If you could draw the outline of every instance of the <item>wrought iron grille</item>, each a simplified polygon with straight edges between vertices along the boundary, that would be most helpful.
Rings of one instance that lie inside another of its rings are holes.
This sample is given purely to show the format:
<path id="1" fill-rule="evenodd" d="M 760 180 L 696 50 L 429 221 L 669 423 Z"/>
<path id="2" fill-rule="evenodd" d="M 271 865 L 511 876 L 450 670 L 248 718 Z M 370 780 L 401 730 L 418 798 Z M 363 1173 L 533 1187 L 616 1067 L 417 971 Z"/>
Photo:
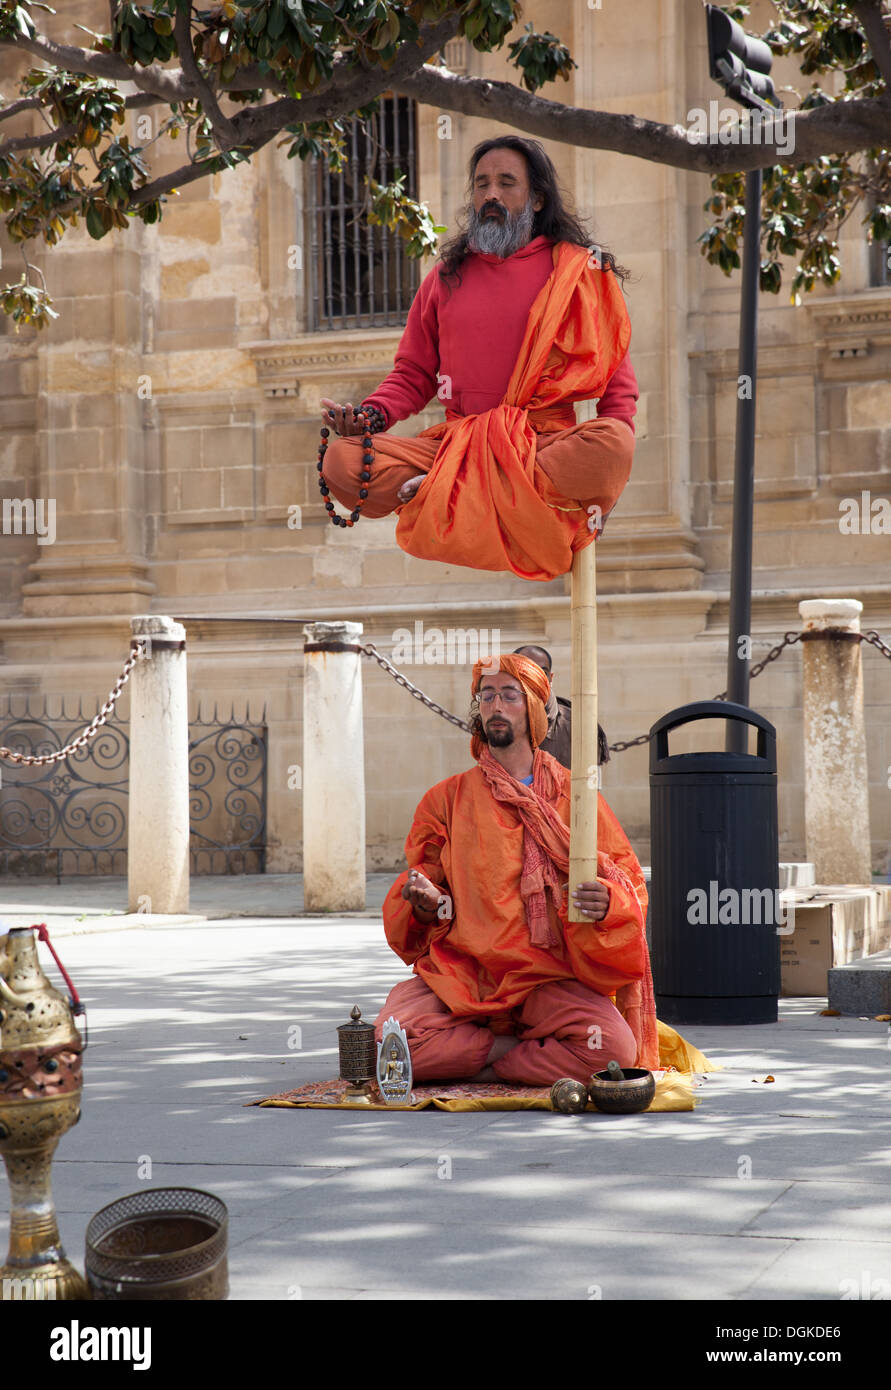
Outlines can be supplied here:
<path id="1" fill-rule="evenodd" d="M 416 104 L 411 98 L 389 95 L 381 97 L 379 111 L 367 118 L 353 118 L 345 134 L 345 159 L 340 172 L 331 171 L 325 158 L 310 159 L 306 172 L 311 328 L 327 330 L 402 325 L 419 282 L 419 263 L 406 257 L 400 236 L 384 228 L 367 225 L 363 215 L 370 197 L 364 181 L 366 175 L 384 184 L 404 173 L 406 194 L 417 198 L 416 137 Z"/>
<path id="2" fill-rule="evenodd" d="M 127 865 L 127 813 L 129 770 L 129 721 L 115 710 L 96 737 L 61 763 L 46 768 L 3 764 L 0 792 L 0 874 L 39 876 L 125 874 Z M 267 735 L 265 708 L 258 722 L 251 720 L 249 708 L 241 720 L 232 709 L 229 719 L 220 719 L 216 704 L 211 717 L 204 719 L 200 707 L 190 726 L 189 753 L 190 803 L 190 856 L 192 873 L 265 872 Z M 54 715 L 46 696 L 7 696 L 0 724 L 0 744 L 24 752 L 49 753 L 64 746 L 92 717 L 78 700 L 77 710 L 67 708 L 64 699 Z"/>

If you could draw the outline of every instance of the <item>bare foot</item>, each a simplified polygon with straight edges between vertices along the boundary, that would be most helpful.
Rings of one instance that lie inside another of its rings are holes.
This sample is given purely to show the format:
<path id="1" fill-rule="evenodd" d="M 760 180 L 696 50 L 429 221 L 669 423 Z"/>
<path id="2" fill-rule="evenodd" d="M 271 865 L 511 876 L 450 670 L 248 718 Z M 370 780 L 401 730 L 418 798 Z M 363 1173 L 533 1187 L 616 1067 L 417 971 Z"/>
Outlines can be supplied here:
<path id="1" fill-rule="evenodd" d="M 476 1074 L 469 1079 L 473 1082 L 498 1082 L 500 1079 L 496 1073 L 492 1064 L 512 1049 L 520 1040 L 514 1035 L 507 1034 L 505 1035 L 497 1035 L 494 1039 L 487 1058 L 487 1064 Z"/>
<path id="2" fill-rule="evenodd" d="M 420 486 L 426 479 L 427 474 L 423 474 L 413 477 L 402 484 L 398 490 L 397 495 L 401 503 L 407 503 L 413 498 Z"/>

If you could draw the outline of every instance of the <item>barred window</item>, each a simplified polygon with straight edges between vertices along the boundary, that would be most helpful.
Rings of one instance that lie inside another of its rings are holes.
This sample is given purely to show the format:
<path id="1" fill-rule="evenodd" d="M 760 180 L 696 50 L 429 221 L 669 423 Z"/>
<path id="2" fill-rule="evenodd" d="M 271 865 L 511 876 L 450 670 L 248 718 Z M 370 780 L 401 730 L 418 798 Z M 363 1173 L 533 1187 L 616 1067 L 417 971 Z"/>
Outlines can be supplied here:
<path id="1" fill-rule="evenodd" d="M 364 182 L 365 174 L 383 184 L 404 173 L 406 194 L 417 198 L 416 103 L 408 97 L 388 95 L 381 97 L 379 111 L 367 119 L 355 118 L 350 123 L 345 136 L 345 160 L 340 173 L 331 171 L 324 157 L 307 161 L 307 214 L 309 221 L 309 260 L 310 322 L 313 329 L 337 329 L 402 325 L 419 283 L 419 262 L 406 256 L 401 236 L 385 228 L 369 226 L 363 217 L 370 196 Z"/>

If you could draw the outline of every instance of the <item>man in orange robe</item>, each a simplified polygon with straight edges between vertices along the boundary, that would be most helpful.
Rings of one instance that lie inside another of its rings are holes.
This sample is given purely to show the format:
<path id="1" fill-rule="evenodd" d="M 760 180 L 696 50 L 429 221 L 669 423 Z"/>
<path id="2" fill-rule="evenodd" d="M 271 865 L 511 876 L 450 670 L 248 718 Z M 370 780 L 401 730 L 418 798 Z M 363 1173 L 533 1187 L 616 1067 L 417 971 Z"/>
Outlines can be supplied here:
<path id="1" fill-rule="evenodd" d="M 471 748 L 477 765 L 434 786 L 420 801 L 405 847 L 409 869 L 394 882 L 382 909 L 388 942 L 415 973 L 391 991 L 376 1024 L 378 1041 L 384 1021 L 393 1014 L 406 1030 L 416 1080 L 472 1079 L 547 1086 L 564 1075 L 585 1081 L 614 1058 L 623 1066 L 658 1067 L 658 1037 L 645 929 L 646 889 L 641 868 L 615 816 L 599 796 L 598 827 L 598 878 L 577 890 L 584 922 L 568 921 L 570 773 L 538 746 L 546 734 L 548 682 L 542 669 L 525 657 L 513 655 L 475 664 L 472 689 L 479 702 Z"/>
<path id="2" fill-rule="evenodd" d="M 366 462 L 352 405 L 322 398 L 324 425 L 343 437 L 329 441 L 323 464 L 323 481 L 337 501 L 371 519 L 399 510 L 396 538 L 402 549 L 415 556 L 546 581 L 570 571 L 574 552 L 592 542 L 629 478 L 634 441 L 633 418 L 638 386 L 628 358 L 630 325 L 613 257 L 592 247 L 582 225 L 563 206 L 553 165 L 537 141 L 507 135 L 483 142 L 471 155 L 471 228 L 444 249 L 441 263 L 426 276 L 413 302 L 393 371 L 363 403 L 378 410 L 387 430 L 374 436 L 374 463 Z M 410 438 L 389 433 L 389 426 L 423 409 L 434 395 L 446 401 L 446 420 Z M 574 402 L 597 398 L 598 419 L 576 424 Z"/>

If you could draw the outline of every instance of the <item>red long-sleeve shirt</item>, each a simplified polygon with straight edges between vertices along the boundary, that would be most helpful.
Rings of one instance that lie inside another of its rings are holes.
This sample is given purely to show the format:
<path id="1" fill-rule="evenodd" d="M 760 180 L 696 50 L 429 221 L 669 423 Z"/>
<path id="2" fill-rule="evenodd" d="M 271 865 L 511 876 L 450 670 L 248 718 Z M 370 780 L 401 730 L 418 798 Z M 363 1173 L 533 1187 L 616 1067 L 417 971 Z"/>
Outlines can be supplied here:
<path id="1" fill-rule="evenodd" d="M 459 268 L 461 285 L 443 283 L 437 264 L 424 278 L 414 298 L 391 372 L 366 400 L 384 411 L 389 426 L 421 411 L 436 396 L 451 410 L 460 415 L 478 414 L 498 406 L 503 399 L 523 339 L 530 307 L 553 270 L 552 239 L 540 235 L 507 258 L 472 252 Z M 596 414 L 624 420 L 632 429 L 639 391 L 634 372 L 627 354 L 607 383 Z"/>

